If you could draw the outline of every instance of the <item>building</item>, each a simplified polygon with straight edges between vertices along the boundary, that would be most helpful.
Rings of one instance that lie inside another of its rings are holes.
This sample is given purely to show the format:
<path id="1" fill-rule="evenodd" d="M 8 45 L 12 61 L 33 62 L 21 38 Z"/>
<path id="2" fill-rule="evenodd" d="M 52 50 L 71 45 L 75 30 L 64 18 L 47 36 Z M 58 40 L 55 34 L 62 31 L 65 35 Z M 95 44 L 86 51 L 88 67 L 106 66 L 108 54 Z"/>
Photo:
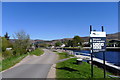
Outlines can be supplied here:
<path id="1" fill-rule="evenodd" d="M 109 46 L 114 47 L 120 47 L 120 40 L 110 40 L 109 42 Z"/>
<path id="2" fill-rule="evenodd" d="M 63 44 L 59 47 L 65 47 L 67 45 Z"/>

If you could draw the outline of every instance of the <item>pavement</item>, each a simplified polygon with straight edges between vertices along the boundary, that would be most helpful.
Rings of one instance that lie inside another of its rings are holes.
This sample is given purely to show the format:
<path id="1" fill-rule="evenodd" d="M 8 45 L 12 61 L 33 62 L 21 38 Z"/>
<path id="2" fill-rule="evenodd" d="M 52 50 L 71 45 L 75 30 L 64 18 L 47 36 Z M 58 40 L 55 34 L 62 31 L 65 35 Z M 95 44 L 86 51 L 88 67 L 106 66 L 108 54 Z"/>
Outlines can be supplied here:
<path id="1" fill-rule="evenodd" d="M 7 70 L 3 72 L 2 71 L 2 76 L 3 80 L 5 78 L 11 79 L 9 78 L 47 78 L 48 73 L 52 65 L 57 62 L 57 54 L 56 54 L 53 52 L 47 49 L 44 49 L 45 54 L 44 52 L 44 54 L 40 56 L 36 56 L 30 57 L 31 58 L 27 60 L 22 62 L 21 64 L 17 66 Z"/>

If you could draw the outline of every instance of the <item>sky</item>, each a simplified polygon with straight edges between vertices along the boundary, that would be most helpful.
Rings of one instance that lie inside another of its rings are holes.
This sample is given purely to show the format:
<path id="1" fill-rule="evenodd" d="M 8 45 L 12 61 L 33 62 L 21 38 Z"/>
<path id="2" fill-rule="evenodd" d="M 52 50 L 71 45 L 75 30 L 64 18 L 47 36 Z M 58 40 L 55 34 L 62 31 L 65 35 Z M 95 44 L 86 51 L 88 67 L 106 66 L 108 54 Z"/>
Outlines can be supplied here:
<path id="1" fill-rule="evenodd" d="M 23 30 L 30 35 L 31 39 L 35 39 L 50 40 L 66 38 L 72 38 L 76 35 L 78 35 L 82 37 L 87 36 L 89 36 L 89 26 L 92 25 L 95 30 L 101 31 L 101 26 L 104 26 L 105 31 L 109 34 L 118 32 L 118 3 L 116 2 L 4 2 L 2 5 L 2 37 L 7 31 L 10 36 L 11 36 L 10 39 L 14 33 Z"/>

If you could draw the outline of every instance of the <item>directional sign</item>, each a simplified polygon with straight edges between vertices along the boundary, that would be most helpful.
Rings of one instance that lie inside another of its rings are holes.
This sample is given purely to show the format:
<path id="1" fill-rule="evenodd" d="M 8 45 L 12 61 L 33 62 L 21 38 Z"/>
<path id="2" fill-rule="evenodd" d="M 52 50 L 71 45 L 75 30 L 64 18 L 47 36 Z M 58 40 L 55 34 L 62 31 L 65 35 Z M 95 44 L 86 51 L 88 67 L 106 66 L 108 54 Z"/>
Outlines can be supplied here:
<path id="1" fill-rule="evenodd" d="M 90 43 L 91 49 L 91 53 L 102 52 L 104 52 L 106 49 L 106 33 L 105 32 L 101 32 L 91 31 L 90 38 Z"/>

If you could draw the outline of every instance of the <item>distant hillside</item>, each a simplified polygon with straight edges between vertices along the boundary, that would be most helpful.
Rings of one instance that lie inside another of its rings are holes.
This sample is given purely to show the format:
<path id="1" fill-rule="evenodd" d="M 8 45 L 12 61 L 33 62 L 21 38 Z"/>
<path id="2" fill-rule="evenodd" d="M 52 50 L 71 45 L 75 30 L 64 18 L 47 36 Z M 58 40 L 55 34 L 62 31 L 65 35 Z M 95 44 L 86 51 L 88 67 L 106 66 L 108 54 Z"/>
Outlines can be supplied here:
<path id="1" fill-rule="evenodd" d="M 117 39 L 118 40 L 119 39 L 120 41 L 120 37 L 118 36 L 120 36 L 120 32 L 112 34 L 107 34 L 107 38 L 108 40 Z"/>
<path id="2" fill-rule="evenodd" d="M 58 39 L 49 41 L 47 40 L 42 40 L 38 39 L 34 40 L 31 40 L 32 43 L 39 42 L 41 42 L 49 44 L 54 44 L 58 41 L 62 41 L 61 42 L 65 41 L 72 40 L 72 38 L 64 38 L 62 39 Z M 114 40 L 112 39 L 117 40 L 118 40 L 118 35 L 120 35 L 120 32 L 116 33 L 110 34 L 107 34 L 107 40 Z M 89 36 L 85 37 L 80 37 L 85 41 L 89 41 Z M 16 39 L 11 39 L 11 42 L 14 42 L 15 40 Z M 120 38 L 119 39 L 120 41 Z"/>
<path id="3" fill-rule="evenodd" d="M 106 35 L 106 39 L 109 40 L 114 40 L 112 39 L 116 40 L 120 39 L 120 37 L 117 35 L 120 35 L 120 32 L 117 33 L 109 34 Z M 83 40 L 88 41 L 89 41 L 89 37 L 83 37 L 82 36 Z"/>
<path id="4" fill-rule="evenodd" d="M 117 40 L 118 40 L 118 36 L 120 40 L 120 37 L 117 35 L 120 35 L 120 32 L 117 33 L 109 34 L 107 34 L 107 38 L 106 36 L 107 40 L 114 40 L 112 39 Z M 63 38 L 65 39 L 52 40 L 54 42 L 61 41 L 72 40 L 72 38 Z M 85 41 L 89 41 L 89 36 L 85 37 L 80 37 Z"/>

